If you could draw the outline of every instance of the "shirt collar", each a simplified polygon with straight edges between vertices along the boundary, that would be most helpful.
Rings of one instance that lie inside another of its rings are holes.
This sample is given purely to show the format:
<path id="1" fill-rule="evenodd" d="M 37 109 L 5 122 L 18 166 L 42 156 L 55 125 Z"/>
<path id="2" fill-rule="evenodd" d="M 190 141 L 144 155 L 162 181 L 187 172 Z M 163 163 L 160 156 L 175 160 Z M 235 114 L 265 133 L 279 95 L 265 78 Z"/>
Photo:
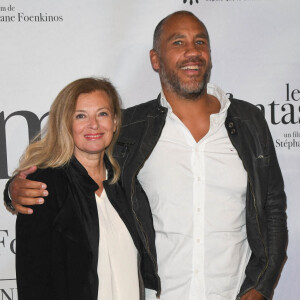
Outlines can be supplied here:
<path id="1" fill-rule="evenodd" d="M 221 114 L 227 111 L 227 110 L 230 105 L 230 101 L 223 90 L 216 85 L 212 84 L 213 83 L 208 83 L 207 86 L 207 93 L 217 98 L 220 103 L 221 107 L 219 113 L 217 114 Z M 161 95 L 160 102 L 162 106 L 167 108 L 170 111 L 168 112 L 172 112 L 172 108 L 168 101 L 167 100 L 163 92 L 164 91 L 161 91 Z"/>

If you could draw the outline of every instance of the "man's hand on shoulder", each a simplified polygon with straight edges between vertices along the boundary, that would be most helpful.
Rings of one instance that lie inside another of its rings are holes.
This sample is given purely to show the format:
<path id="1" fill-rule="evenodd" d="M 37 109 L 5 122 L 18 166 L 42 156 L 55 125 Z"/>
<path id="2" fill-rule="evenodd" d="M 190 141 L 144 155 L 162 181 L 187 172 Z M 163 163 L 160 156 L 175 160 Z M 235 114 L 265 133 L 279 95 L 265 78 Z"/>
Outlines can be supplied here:
<path id="1" fill-rule="evenodd" d="M 263 300 L 265 299 L 263 295 L 262 295 L 257 291 L 255 289 L 251 289 L 251 290 L 246 293 L 246 294 L 241 297 L 241 300 Z"/>
<path id="2" fill-rule="evenodd" d="M 45 199 L 41 198 L 48 195 L 48 191 L 46 190 L 47 186 L 43 182 L 32 181 L 25 178 L 29 175 L 33 173 L 37 170 L 37 166 L 33 166 L 17 174 L 10 184 L 9 187 L 9 191 L 13 206 L 17 212 L 24 214 L 33 214 L 33 209 L 24 206 L 32 205 L 43 204 Z"/>

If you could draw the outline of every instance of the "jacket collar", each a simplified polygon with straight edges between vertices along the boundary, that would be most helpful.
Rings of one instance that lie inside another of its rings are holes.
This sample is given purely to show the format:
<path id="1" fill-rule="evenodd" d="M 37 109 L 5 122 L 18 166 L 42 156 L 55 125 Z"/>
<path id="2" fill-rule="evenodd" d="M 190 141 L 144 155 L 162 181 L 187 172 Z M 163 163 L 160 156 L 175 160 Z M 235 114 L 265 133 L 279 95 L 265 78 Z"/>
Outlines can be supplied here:
<path id="1" fill-rule="evenodd" d="M 67 166 L 65 167 L 67 171 L 71 174 L 70 178 L 72 182 L 78 182 L 89 190 L 91 190 L 96 191 L 99 187 L 97 183 L 90 177 L 87 171 L 81 163 L 77 160 L 75 156 L 72 156 Z M 113 169 L 111 164 L 106 154 L 104 156 L 104 163 L 107 170 L 107 181 L 111 180 L 113 177 Z"/>

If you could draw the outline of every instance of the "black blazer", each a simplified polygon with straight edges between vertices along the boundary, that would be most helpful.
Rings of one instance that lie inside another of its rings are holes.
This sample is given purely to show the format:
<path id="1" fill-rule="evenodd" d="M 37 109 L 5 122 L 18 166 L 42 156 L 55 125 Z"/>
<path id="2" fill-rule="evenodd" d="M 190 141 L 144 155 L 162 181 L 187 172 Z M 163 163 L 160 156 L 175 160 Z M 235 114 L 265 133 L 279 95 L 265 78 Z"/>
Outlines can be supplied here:
<path id="1" fill-rule="evenodd" d="M 31 175 L 29 179 L 36 180 L 46 183 L 49 195 L 45 200 L 45 204 L 34 206 L 34 213 L 30 215 L 19 214 L 16 223 L 16 269 L 19 300 L 86 300 L 97 300 L 98 292 L 98 280 L 97 271 L 99 236 L 99 227 L 97 207 L 94 193 L 98 189 L 98 185 L 92 180 L 85 169 L 76 159 L 72 158 L 71 162 L 66 166 L 58 168 L 39 169 L 36 173 Z M 139 252 L 141 253 L 140 239 L 136 231 L 129 204 L 124 195 L 122 187 L 118 183 L 111 186 L 106 180 L 103 184 L 109 199 L 127 227 Z M 112 170 L 107 158 L 105 159 L 109 180 L 112 176 Z"/>

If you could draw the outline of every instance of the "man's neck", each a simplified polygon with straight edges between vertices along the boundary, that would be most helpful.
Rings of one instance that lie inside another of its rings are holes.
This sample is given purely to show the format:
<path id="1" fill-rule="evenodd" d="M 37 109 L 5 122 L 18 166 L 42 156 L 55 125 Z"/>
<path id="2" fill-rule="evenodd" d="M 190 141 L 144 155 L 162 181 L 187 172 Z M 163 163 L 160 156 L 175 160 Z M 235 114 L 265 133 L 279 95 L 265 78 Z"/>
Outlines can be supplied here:
<path id="1" fill-rule="evenodd" d="M 174 114 L 182 121 L 189 130 L 197 143 L 208 131 L 210 126 L 210 115 L 219 112 L 221 107 L 219 100 L 215 97 L 207 93 L 206 88 L 203 94 L 198 97 L 194 99 L 190 99 L 184 98 L 172 91 L 163 88 L 164 96 L 165 94 L 166 99 L 170 105 Z"/>
<path id="2" fill-rule="evenodd" d="M 174 114 L 176 114 L 180 119 L 183 117 L 187 117 L 191 118 L 196 117 L 198 118 L 203 115 L 210 115 L 214 113 L 218 113 L 220 110 L 220 104 L 219 100 L 215 97 L 207 93 L 207 89 L 205 88 L 204 92 L 196 98 L 186 98 L 170 90 L 163 87 L 163 92 L 167 101 L 170 105 Z"/>

